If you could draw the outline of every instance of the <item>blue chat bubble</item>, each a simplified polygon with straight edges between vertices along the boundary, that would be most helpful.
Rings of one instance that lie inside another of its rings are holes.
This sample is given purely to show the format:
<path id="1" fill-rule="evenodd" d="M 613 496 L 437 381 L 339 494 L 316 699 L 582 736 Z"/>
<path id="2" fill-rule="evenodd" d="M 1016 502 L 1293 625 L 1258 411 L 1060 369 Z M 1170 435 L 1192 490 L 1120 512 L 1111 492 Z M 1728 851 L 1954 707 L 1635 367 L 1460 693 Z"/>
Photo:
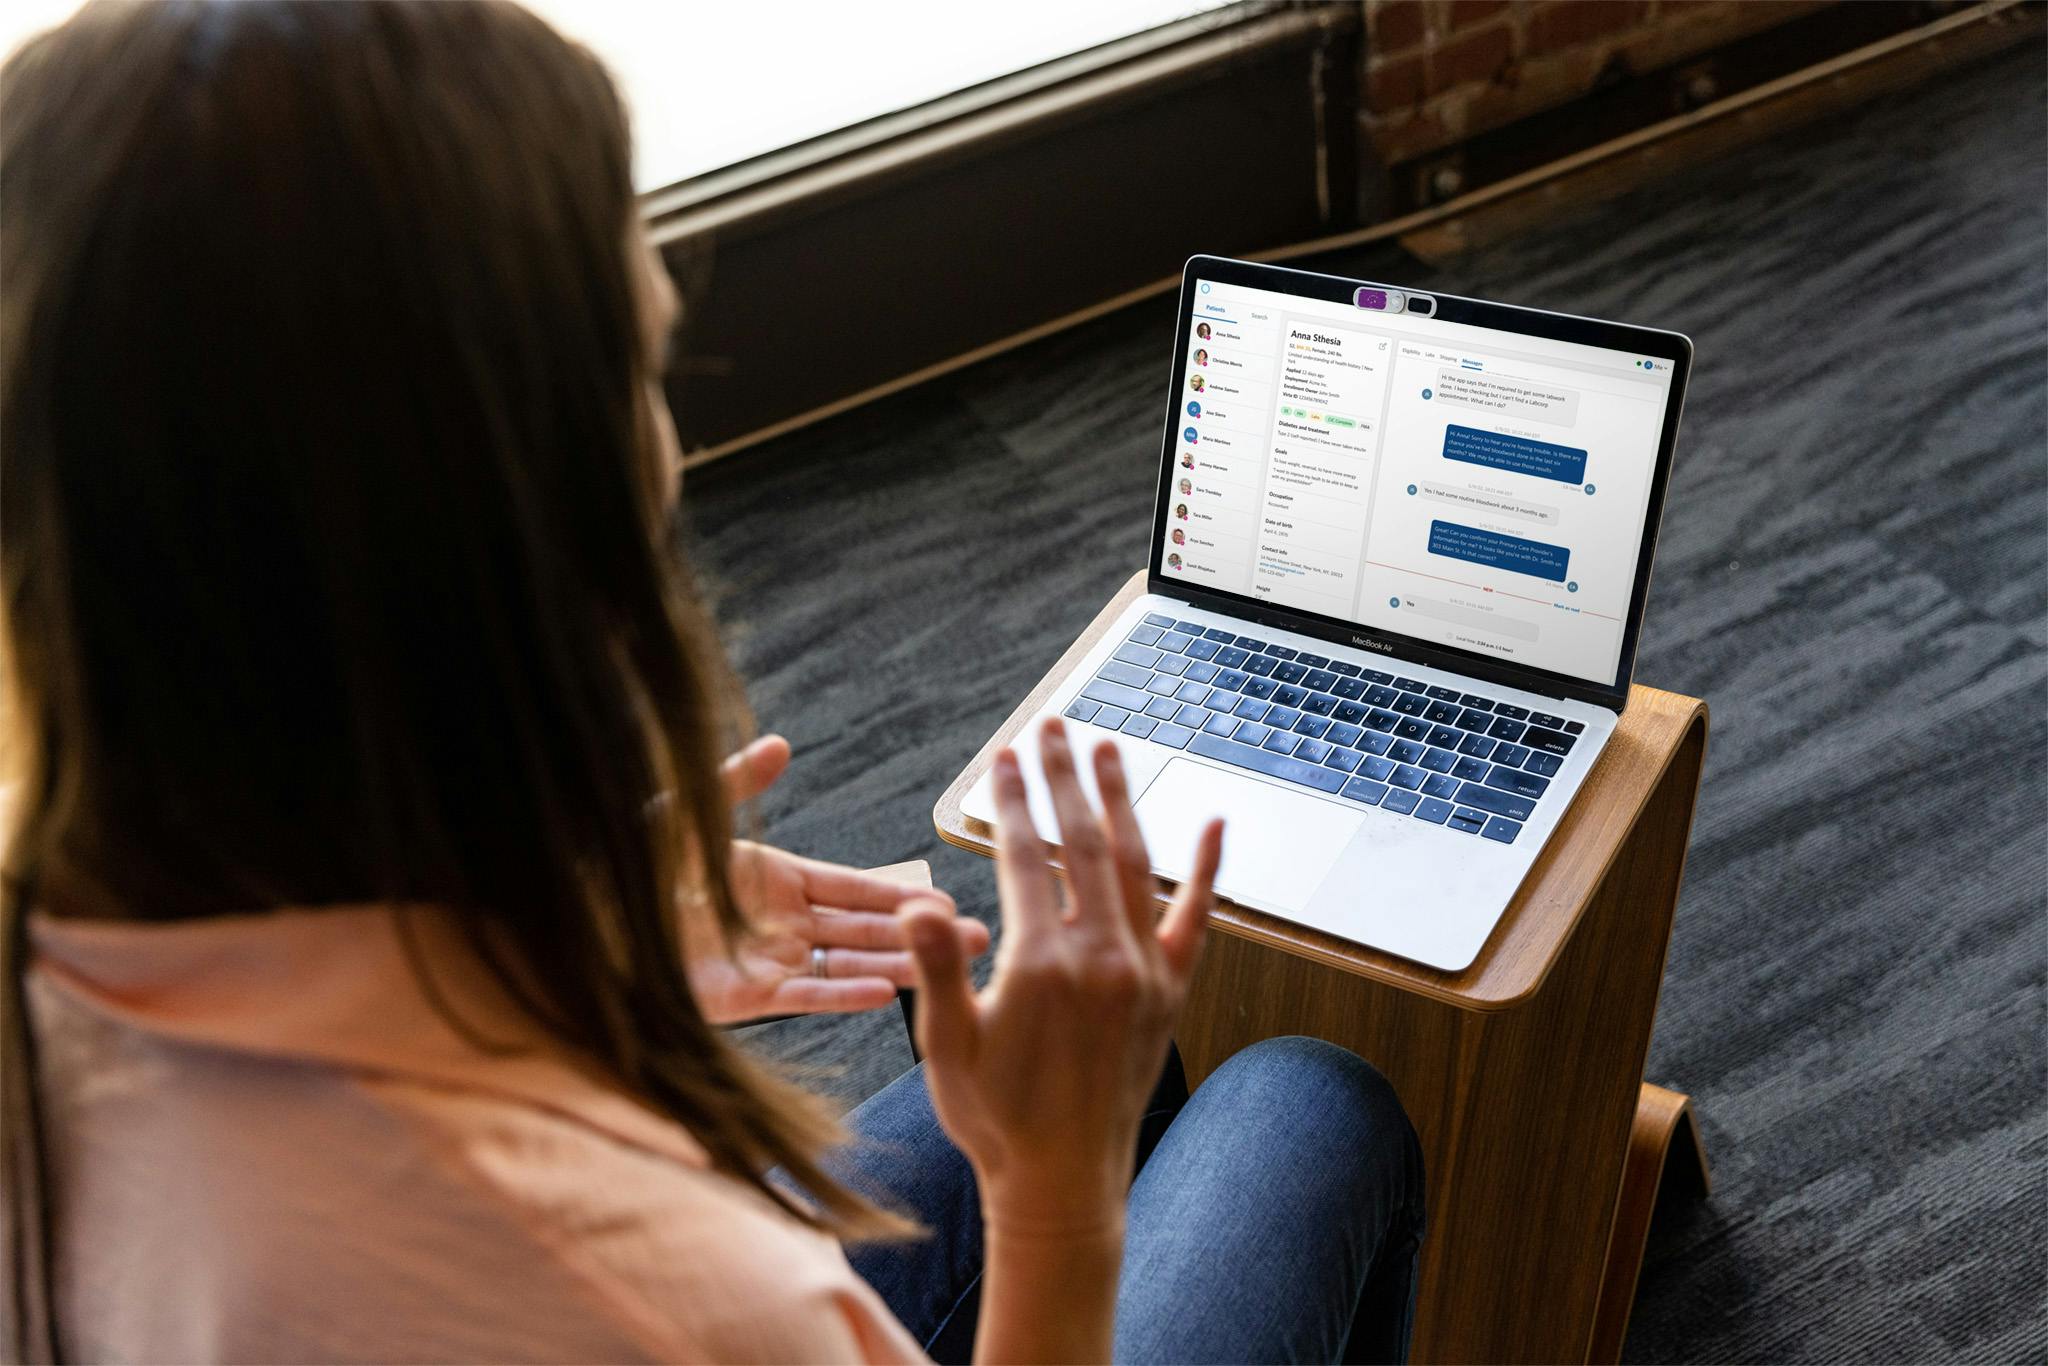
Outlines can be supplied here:
<path id="1" fill-rule="evenodd" d="M 1443 521 L 1432 521 L 1428 550 L 1432 554 L 1516 572 L 1555 582 L 1563 582 L 1566 577 L 1570 552 L 1564 547 Z"/>
<path id="2" fill-rule="evenodd" d="M 1447 426 L 1442 454 L 1447 459 L 1573 484 L 1579 484 L 1584 478 L 1587 458 L 1587 451 L 1522 437 L 1480 430 L 1453 424 Z"/>

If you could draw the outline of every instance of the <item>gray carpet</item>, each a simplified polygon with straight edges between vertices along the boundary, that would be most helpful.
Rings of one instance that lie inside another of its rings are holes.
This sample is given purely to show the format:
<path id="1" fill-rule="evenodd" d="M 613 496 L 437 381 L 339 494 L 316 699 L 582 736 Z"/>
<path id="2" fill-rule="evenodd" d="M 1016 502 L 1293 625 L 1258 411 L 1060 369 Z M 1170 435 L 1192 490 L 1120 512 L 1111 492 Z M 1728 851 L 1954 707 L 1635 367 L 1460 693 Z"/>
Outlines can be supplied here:
<path id="1" fill-rule="evenodd" d="M 1672 178 L 1439 270 L 1383 249 L 1317 263 L 1332 270 L 1683 329 L 1699 352 L 1636 677 L 1711 701 L 1713 736 L 1649 1074 L 1695 1096 L 1718 1178 L 1711 1201 L 1661 1211 L 1626 1353 L 1638 1360 L 2042 1360 L 2048 1341 L 2048 1068 L 2044 1063 L 2044 969 L 2048 956 L 2048 397 L 2048 179 L 2042 54 L 2025 50 Z M 765 808 L 770 836 L 802 850 L 866 865 L 924 856 L 969 912 L 993 917 L 990 868 L 933 836 L 929 810 L 944 785 L 1144 555 L 1171 307 L 1144 305 L 748 453 L 689 482 L 696 546 L 761 721 L 795 741 L 799 764 Z M 762 1045 L 817 1066 L 818 1084 L 852 1099 L 908 1063 L 899 1023 L 888 1014 L 766 1027 Z"/>

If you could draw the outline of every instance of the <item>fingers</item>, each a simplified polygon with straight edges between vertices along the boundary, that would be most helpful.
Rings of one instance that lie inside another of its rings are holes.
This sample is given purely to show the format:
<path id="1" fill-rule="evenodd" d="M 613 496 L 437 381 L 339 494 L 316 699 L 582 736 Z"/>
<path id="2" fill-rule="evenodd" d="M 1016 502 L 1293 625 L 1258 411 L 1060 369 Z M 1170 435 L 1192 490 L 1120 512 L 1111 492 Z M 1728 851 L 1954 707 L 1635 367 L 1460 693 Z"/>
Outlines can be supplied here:
<path id="1" fill-rule="evenodd" d="M 805 896 L 812 905 L 863 911 L 892 911 L 911 899 L 935 895 L 950 902 L 946 894 L 931 889 L 893 881 L 841 865 L 805 859 L 796 861 L 803 876 Z"/>
<path id="2" fill-rule="evenodd" d="M 1058 904 L 1044 841 L 1035 832 L 1016 754 L 1006 748 L 998 752 L 991 772 L 997 815 L 998 886 L 1006 932 L 1017 942 L 1029 942 L 1056 925 Z"/>
<path id="3" fill-rule="evenodd" d="M 918 900 L 905 907 L 903 914 L 920 994 L 916 1030 L 920 1052 L 940 1066 L 970 1062 L 978 1046 L 978 1011 L 967 969 L 967 957 L 954 926 L 955 916 L 951 907 L 935 900 Z"/>
<path id="4" fill-rule="evenodd" d="M 739 752 L 727 758 L 721 765 L 721 780 L 728 802 L 734 806 L 753 799 L 767 791 L 787 768 L 791 757 L 791 747 L 784 737 L 770 734 L 756 739 Z"/>
<path id="5" fill-rule="evenodd" d="M 1124 923 L 1118 913 L 1122 898 L 1103 828 L 1081 788 L 1062 720 L 1052 716 L 1041 727 L 1039 746 L 1041 765 L 1060 827 L 1062 858 L 1066 868 L 1072 917 L 1076 926 L 1096 931 Z"/>
<path id="6" fill-rule="evenodd" d="M 1152 874 L 1150 859 L 1130 802 L 1128 786 L 1116 745 L 1106 742 L 1096 748 L 1093 758 L 1113 863 L 1129 925 L 1141 944 L 1147 941 L 1157 927 L 1157 882 Z"/>
<path id="7" fill-rule="evenodd" d="M 1220 863 L 1224 822 L 1218 818 L 1207 825 L 1198 839 L 1193 869 L 1170 904 L 1158 930 L 1158 936 L 1168 962 L 1177 977 L 1183 981 L 1191 974 L 1207 930 L 1209 914 L 1214 906 L 1214 879 Z"/>
<path id="8" fill-rule="evenodd" d="M 896 951 L 905 949 L 908 943 L 905 922 L 897 915 L 860 912 L 821 911 L 813 914 L 810 941 L 817 946 L 877 951 Z M 988 928 L 972 918 L 958 916 L 954 911 L 953 926 L 970 958 L 987 950 L 990 939 Z M 936 893 L 923 892 L 919 899 L 930 898 L 952 910 L 950 899 Z"/>
<path id="9" fill-rule="evenodd" d="M 780 984 L 763 1009 L 763 1014 L 774 1015 L 825 1013 L 858 1013 L 891 1004 L 897 997 L 897 983 L 886 978 L 870 976 L 850 979 L 795 977 Z"/>

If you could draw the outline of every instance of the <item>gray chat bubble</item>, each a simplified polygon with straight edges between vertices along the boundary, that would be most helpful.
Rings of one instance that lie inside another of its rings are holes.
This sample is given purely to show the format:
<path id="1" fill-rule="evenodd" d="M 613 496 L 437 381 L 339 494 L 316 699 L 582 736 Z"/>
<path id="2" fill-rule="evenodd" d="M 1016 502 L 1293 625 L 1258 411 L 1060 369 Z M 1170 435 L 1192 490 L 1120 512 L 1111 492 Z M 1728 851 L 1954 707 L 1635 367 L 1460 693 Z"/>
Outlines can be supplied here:
<path id="1" fill-rule="evenodd" d="M 1568 427 L 1576 424 L 1580 395 L 1579 391 L 1552 384 L 1511 376 L 1440 367 L 1433 396 L 1437 401 L 1504 417 L 1536 420 Z"/>
<path id="2" fill-rule="evenodd" d="M 1425 482 L 1418 485 L 1420 496 L 1430 501 L 1447 504 L 1468 512 L 1521 519 L 1543 525 L 1554 525 L 1559 521 L 1560 510 L 1554 506 L 1496 494 L 1434 483 Z"/>

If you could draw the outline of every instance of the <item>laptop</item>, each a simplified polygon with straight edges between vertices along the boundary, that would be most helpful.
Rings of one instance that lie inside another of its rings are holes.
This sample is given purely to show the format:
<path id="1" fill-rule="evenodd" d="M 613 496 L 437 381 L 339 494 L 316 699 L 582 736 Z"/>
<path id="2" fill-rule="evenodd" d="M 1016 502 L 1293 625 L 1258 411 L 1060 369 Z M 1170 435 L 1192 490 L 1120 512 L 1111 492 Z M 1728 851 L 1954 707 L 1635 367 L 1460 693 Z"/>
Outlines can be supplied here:
<path id="1" fill-rule="evenodd" d="M 1109 736 L 1120 751 L 1155 872 L 1172 880 L 1187 874 L 1198 830 L 1214 815 L 1228 821 L 1217 891 L 1230 900 L 1442 971 L 1472 964 L 1608 741 L 1626 702 L 1693 346 L 1677 333 L 1203 255 L 1184 269 L 1171 360 L 1146 591 L 1052 692 L 1041 714 L 1063 715 L 1083 751 Z M 1058 832 L 1035 751 L 1036 717 L 1016 740 L 1038 832 L 1056 845 Z M 996 821 L 986 775 L 962 802 L 968 816 Z"/>

